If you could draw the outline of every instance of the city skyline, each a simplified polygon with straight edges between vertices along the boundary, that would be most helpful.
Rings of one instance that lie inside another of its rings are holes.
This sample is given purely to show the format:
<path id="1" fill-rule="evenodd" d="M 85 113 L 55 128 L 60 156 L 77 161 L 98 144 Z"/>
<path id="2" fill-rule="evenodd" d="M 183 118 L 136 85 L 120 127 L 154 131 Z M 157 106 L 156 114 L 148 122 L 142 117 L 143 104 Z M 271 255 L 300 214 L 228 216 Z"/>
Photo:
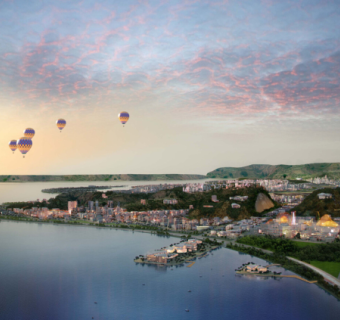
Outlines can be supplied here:
<path id="1" fill-rule="evenodd" d="M 339 162 L 340 153 L 335 147 L 340 141 L 338 133 L 340 93 L 339 87 L 340 39 L 338 35 L 340 8 L 336 1 L 308 1 L 269 1 L 258 3 L 251 1 L 176 1 L 148 2 L 128 1 L 114 4 L 109 1 L 43 1 L 5 1 L 0 4 L 0 97 L 1 101 L 0 174 L 40 174 L 173 173 L 204 174 L 217 168 L 226 166 L 239 167 L 252 164 L 300 164 L 316 162 Z M 13 156 L 7 145 L 10 140 L 20 138 L 28 126 L 36 130 L 32 148 L 24 160 L 17 150 Z M 122 111 L 130 112 L 130 119 L 123 129 L 116 116 Z M 64 118 L 68 124 L 61 134 L 54 123 L 60 118 Z"/>

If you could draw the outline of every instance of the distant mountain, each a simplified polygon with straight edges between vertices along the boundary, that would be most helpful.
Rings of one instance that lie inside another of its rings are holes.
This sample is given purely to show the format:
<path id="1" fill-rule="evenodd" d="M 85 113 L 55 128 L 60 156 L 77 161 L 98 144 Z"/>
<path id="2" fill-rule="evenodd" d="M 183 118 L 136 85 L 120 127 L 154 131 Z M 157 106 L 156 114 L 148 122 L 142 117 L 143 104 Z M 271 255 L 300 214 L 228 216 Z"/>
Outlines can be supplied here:
<path id="1" fill-rule="evenodd" d="M 227 167 L 219 168 L 207 174 L 207 178 L 219 178 L 223 179 L 242 178 L 260 178 L 279 179 L 286 175 L 286 179 L 291 179 L 300 178 L 305 179 L 313 177 L 320 177 L 326 175 L 331 178 L 340 178 L 340 163 L 311 163 L 313 164 L 295 165 L 274 165 L 258 164 L 241 167 Z"/>
<path id="2" fill-rule="evenodd" d="M 110 175 L 105 175 L 0 175 L 0 182 L 36 182 L 71 181 L 112 181 L 116 180 L 121 181 L 146 181 L 169 180 L 188 180 L 203 179 L 207 177 L 203 175 L 187 174 L 114 174 Z"/>

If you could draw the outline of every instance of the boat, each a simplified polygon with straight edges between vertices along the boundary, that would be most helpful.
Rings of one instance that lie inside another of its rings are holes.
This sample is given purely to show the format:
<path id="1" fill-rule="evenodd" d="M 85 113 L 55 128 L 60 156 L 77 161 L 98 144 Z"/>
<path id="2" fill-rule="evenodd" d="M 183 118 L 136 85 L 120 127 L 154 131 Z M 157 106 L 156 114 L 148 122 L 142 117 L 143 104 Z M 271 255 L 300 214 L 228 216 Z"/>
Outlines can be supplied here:
<path id="1" fill-rule="evenodd" d="M 185 309 L 186 312 L 189 312 L 189 309 Z"/>
<path id="2" fill-rule="evenodd" d="M 191 291 L 192 290 L 188 290 L 189 294 Z"/>

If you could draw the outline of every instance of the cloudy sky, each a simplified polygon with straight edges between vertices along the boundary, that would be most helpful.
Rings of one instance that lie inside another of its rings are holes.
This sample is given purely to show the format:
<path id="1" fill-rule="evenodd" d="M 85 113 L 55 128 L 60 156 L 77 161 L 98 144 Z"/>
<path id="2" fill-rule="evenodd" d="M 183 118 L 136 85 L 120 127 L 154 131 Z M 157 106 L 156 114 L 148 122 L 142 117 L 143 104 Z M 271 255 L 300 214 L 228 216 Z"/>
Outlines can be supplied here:
<path id="1" fill-rule="evenodd" d="M 168 1 L 127 1 L 97 0 L 69 1 L 1 0 L 0 8 L 0 174 L 189 173 L 205 173 L 221 166 L 242 166 L 256 163 L 277 164 L 296 164 L 316 162 L 340 162 L 340 1 L 314 0 L 292 0 Z M 36 131 L 31 150 L 24 160 L 17 150 L 14 156 L 8 147 L 9 140 L 20 138 L 25 127 L 33 127 Z M 131 118 L 124 128 L 118 121 L 117 113 L 128 110 Z M 60 135 L 55 123 L 58 118 L 65 118 L 68 124 Z"/>

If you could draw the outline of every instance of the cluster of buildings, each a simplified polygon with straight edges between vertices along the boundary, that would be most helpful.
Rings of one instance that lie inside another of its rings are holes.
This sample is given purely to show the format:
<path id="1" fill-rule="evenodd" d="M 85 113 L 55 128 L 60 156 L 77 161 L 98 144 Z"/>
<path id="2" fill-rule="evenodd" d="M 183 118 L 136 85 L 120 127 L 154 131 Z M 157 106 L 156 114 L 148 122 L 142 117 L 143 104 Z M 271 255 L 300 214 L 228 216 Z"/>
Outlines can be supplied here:
<path id="1" fill-rule="evenodd" d="M 210 233 L 211 236 L 226 237 L 231 238 L 235 238 L 239 237 L 242 233 L 262 224 L 266 219 L 267 218 L 253 217 L 249 218 L 251 219 L 244 219 L 240 221 L 236 221 L 232 223 L 227 224 L 225 227 L 225 230 L 221 230 L 219 231 L 215 230 L 211 230 Z M 227 221 L 231 222 L 231 220 Z"/>
<path id="2" fill-rule="evenodd" d="M 264 273 L 268 272 L 268 268 L 267 267 L 253 264 L 248 264 L 250 265 L 247 265 L 244 269 L 245 272 L 252 273 Z"/>
<path id="3" fill-rule="evenodd" d="M 33 207 L 30 209 L 24 209 L 18 208 L 8 209 L 8 211 L 12 211 L 16 214 L 21 214 L 23 215 L 41 219 L 56 219 L 60 218 L 64 219 L 65 216 L 70 216 L 69 212 L 66 210 L 61 210 L 57 208 L 51 209 L 46 208 L 48 207 L 41 207 L 43 208 L 37 207 Z"/>
<path id="4" fill-rule="evenodd" d="M 314 178 L 306 179 L 306 181 L 309 181 L 314 184 L 321 184 L 334 185 L 338 186 L 340 185 L 340 181 L 339 180 L 329 179 L 326 174 L 324 177 L 320 177 Z"/>
<path id="5" fill-rule="evenodd" d="M 198 250 L 198 246 L 203 242 L 200 240 L 194 239 L 190 239 L 187 241 L 183 242 L 163 248 L 162 250 L 149 254 L 147 254 L 146 258 L 147 262 L 149 262 L 159 264 L 166 264 L 171 261 L 178 256 L 178 254 L 190 252 L 194 252 Z"/>
<path id="6" fill-rule="evenodd" d="M 305 199 L 305 195 L 299 194 L 280 194 L 270 193 L 270 195 L 273 200 L 278 202 L 282 204 L 299 205 Z"/>
<path id="7" fill-rule="evenodd" d="M 294 212 L 290 214 L 286 212 L 277 215 L 276 218 L 270 219 L 264 224 L 259 228 L 259 233 L 271 235 L 277 237 L 284 236 L 287 238 L 293 238 L 299 234 L 301 239 L 311 240 L 318 241 L 333 241 L 338 235 L 340 231 L 339 224 L 335 221 L 338 219 L 332 219 L 330 215 L 327 214 L 323 215 L 319 221 L 317 221 L 312 217 L 296 217 Z"/>
<path id="8" fill-rule="evenodd" d="M 210 191 L 211 189 L 211 185 L 206 183 L 188 183 L 184 185 L 183 186 L 183 192 L 190 193 L 201 192 Z"/>
<path id="9" fill-rule="evenodd" d="M 203 183 L 188 183 L 183 185 L 183 192 L 192 193 L 197 192 L 201 192 L 213 190 L 235 188 L 242 188 L 254 186 L 260 186 L 265 188 L 268 192 L 287 191 L 296 191 L 304 189 L 308 189 L 312 188 L 312 182 L 304 183 L 291 183 L 287 180 L 277 179 L 246 179 L 242 180 L 232 179 L 227 180 L 213 181 L 206 181 Z"/>

